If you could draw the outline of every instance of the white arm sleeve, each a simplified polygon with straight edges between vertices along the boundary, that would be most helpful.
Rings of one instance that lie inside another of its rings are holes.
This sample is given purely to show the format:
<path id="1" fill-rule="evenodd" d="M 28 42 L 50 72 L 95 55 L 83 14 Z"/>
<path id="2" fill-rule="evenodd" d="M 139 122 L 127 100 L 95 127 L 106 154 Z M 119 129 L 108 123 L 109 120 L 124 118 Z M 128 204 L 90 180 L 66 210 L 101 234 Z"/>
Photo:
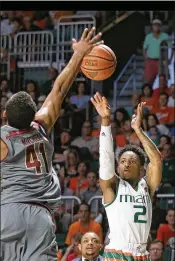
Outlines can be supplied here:
<path id="1" fill-rule="evenodd" d="M 113 147 L 113 139 L 111 131 L 111 126 L 101 126 L 100 136 L 99 141 L 100 139 L 100 150 L 99 148 L 100 156 L 100 164 L 99 175 L 102 180 L 108 180 L 112 178 L 115 174 L 115 159 Z"/>

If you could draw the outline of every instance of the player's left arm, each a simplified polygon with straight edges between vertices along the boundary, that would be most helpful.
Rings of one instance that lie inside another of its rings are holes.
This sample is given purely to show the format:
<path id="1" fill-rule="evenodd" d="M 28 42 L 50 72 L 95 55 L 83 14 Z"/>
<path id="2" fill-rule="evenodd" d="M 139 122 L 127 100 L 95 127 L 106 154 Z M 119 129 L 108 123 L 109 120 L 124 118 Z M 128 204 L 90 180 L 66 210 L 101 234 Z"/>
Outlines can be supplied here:
<path id="1" fill-rule="evenodd" d="M 60 114 L 61 106 L 64 99 L 72 84 L 80 69 L 81 64 L 84 57 L 96 46 L 103 43 L 103 41 L 97 42 L 101 36 L 101 33 L 99 33 L 94 37 L 95 28 L 94 27 L 88 32 L 87 27 L 84 31 L 81 37 L 80 41 L 77 42 L 74 38 L 72 47 L 74 51 L 71 59 L 67 65 L 64 69 L 56 79 L 52 90 L 46 99 L 40 110 L 36 113 L 35 117 L 35 121 L 38 121 L 46 130 L 48 134 L 55 123 Z"/>
<path id="2" fill-rule="evenodd" d="M 147 182 L 150 189 L 151 195 L 152 196 L 153 196 L 155 191 L 159 185 L 161 181 L 162 175 L 162 160 L 160 151 L 158 149 L 151 139 L 147 136 L 143 130 L 142 131 L 141 125 L 143 110 L 145 103 L 144 104 L 143 102 L 138 105 L 137 110 L 137 115 L 133 115 L 131 125 L 138 137 L 141 142 L 146 153 L 150 161 L 147 167 L 146 176 Z"/>

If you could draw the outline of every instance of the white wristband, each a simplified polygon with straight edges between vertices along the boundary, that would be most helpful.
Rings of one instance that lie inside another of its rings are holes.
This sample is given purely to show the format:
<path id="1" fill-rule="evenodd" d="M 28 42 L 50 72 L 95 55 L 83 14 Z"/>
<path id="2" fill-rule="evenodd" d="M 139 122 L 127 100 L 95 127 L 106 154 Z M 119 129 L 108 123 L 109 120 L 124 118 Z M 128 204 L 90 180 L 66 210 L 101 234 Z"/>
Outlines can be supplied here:
<path id="1" fill-rule="evenodd" d="M 101 126 L 100 137 L 100 150 L 99 148 L 100 154 L 100 164 L 99 175 L 102 180 L 108 180 L 112 178 L 115 174 L 115 160 L 113 146 L 113 139 L 111 131 L 111 126 Z"/>

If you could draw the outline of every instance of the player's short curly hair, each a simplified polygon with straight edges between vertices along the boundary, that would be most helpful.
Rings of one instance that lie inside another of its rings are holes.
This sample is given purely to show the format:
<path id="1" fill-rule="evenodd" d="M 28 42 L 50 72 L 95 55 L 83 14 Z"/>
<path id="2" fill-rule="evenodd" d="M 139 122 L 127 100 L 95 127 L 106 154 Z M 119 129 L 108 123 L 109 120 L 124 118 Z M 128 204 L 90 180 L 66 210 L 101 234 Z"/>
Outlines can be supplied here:
<path id="1" fill-rule="evenodd" d="M 7 102 L 5 107 L 7 118 L 8 124 L 13 127 L 19 129 L 27 129 L 31 126 L 30 125 L 34 118 L 37 108 L 35 103 L 32 99 L 30 95 L 27 92 L 21 91 L 12 96 Z"/>
<path id="2" fill-rule="evenodd" d="M 139 147 L 134 145 L 129 145 L 125 146 L 119 153 L 118 157 L 119 161 L 120 159 L 123 154 L 124 153 L 128 151 L 131 151 L 138 155 L 140 160 L 140 162 L 142 167 L 145 163 L 146 159 L 146 155 L 144 151 Z"/>

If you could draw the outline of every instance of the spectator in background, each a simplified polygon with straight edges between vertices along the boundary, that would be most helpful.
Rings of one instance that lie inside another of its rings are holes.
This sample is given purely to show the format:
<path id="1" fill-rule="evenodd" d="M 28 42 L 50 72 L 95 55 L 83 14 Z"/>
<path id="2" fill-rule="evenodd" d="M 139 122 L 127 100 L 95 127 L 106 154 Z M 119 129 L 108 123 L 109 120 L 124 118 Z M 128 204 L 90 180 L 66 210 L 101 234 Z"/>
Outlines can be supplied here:
<path id="1" fill-rule="evenodd" d="M 81 256 L 81 251 L 80 253 L 79 247 L 78 247 L 81 242 L 82 234 L 78 233 L 76 235 L 72 237 L 71 241 L 71 245 L 67 247 L 67 248 L 64 254 L 61 259 L 61 260 L 60 259 L 60 257 L 58 261 L 67 261 L 71 261 Z M 59 252 L 62 252 L 60 249 Z"/>
<path id="2" fill-rule="evenodd" d="M 62 133 L 59 133 L 59 137 L 55 140 L 55 144 L 54 146 L 55 150 L 54 150 L 56 154 L 64 154 L 65 156 L 71 151 L 72 151 L 76 152 L 76 156 L 78 156 L 78 153 L 76 149 L 74 151 L 73 148 L 70 148 L 71 139 L 72 139 L 71 133 L 70 129 L 64 129 L 60 132 Z M 55 159 L 57 159 L 57 157 L 55 154 Z"/>
<path id="3" fill-rule="evenodd" d="M 58 21 L 60 17 L 65 16 L 69 16 L 73 15 L 73 11 L 63 10 L 65 11 L 49 11 L 49 15 L 51 20 L 54 27 L 56 26 L 56 22 Z M 71 22 L 72 20 L 71 18 L 67 19 L 69 18 L 65 19 L 64 18 L 64 22 Z"/>
<path id="4" fill-rule="evenodd" d="M 166 78 L 164 74 L 160 74 L 159 77 L 159 87 L 156 89 L 155 89 L 153 93 L 153 97 L 158 100 L 158 99 L 160 95 L 160 93 L 164 92 L 168 94 L 169 94 L 169 88 L 167 86 L 167 82 Z"/>
<path id="5" fill-rule="evenodd" d="M 150 127 L 147 133 L 149 137 L 155 144 L 157 147 L 159 145 L 160 135 L 158 128 L 155 126 L 151 126 L 153 127 Z"/>
<path id="6" fill-rule="evenodd" d="M 9 35 L 13 33 L 14 26 L 13 22 L 15 18 L 16 12 L 14 11 L 6 11 L 7 17 L 6 19 L 1 20 L 0 25 L 0 31 L 1 35 Z"/>
<path id="7" fill-rule="evenodd" d="M 127 144 L 131 144 L 139 146 L 141 145 L 140 142 L 140 141 L 137 136 L 135 132 L 133 130 L 131 126 L 131 122 L 130 120 L 126 120 L 124 123 L 123 128 L 123 133 L 125 136 L 126 142 Z"/>
<path id="8" fill-rule="evenodd" d="M 78 176 L 76 177 L 71 178 L 69 184 L 69 189 L 71 189 L 72 190 L 74 195 L 79 195 L 81 191 L 87 188 L 88 186 L 88 182 L 86 177 L 89 170 L 89 166 L 85 161 L 81 161 L 78 165 L 77 172 L 78 172 Z"/>
<path id="9" fill-rule="evenodd" d="M 168 128 L 165 125 L 161 124 L 160 123 L 156 115 L 154 114 L 150 114 L 145 117 L 144 125 L 144 129 L 145 131 L 149 130 L 150 127 L 155 126 L 158 128 L 160 135 L 164 135 L 163 134 L 170 136 L 170 132 Z"/>
<path id="10" fill-rule="evenodd" d="M 80 197 L 81 201 L 86 203 L 87 204 L 88 204 L 90 199 L 95 196 L 101 196 L 102 194 L 100 188 L 99 190 L 98 181 L 98 177 L 97 173 L 93 172 L 89 171 L 91 172 L 88 172 L 87 177 L 88 187 L 84 190 L 80 191 L 80 193 L 76 195 L 79 197 Z M 98 201 L 98 203 L 94 201 L 93 201 L 91 205 L 91 217 L 95 218 L 97 213 L 97 203 L 98 205 L 98 210 L 100 206 L 102 209 L 102 204 L 99 203 L 102 203 Z"/>
<path id="11" fill-rule="evenodd" d="M 7 79 L 8 78 L 4 78 L 2 79 L 1 79 L 0 83 L 0 87 L 1 95 L 3 95 L 7 97 L 8 98 L 9 98 L 14 94 L 11 92 L 10 83 Z"/>
<path id="12" fill-rule="evenodd" d="M 169 94 L 168 107 L 175 107 L 175 84 L 172 84 L 169 89 Z"/>
<path id="13" fill-rule="evenodd" d="M 77 168 L 80 161 L 79 155 L 76 149 L 70 149 L 67 154 L 62 156 L 62 160 L 64 161 L 65 158 L 65 164 L 63 161 L 63 166 L 62 167 L 60 163 L 60 174 L 59 172 L 60 178 L 60 183 L 65 187 L 62 189 L 69 187 L 71 178 L 76 177 L 78 176 L 78 172 Z M 53 161 L 55 162 L 57 159 L 57 158 Z"/>
<path id="14" fill-rule="evenodd" d="M 151 261 L 163 261 L 163 245 L 161 241 L 157 240 L 154 240 L 150 243 L 149 248 L 148 250 L 150 254 L 150 257 Z"/>
<path id="15" fill-rule="evenodd" d="M 132 96 L 132 108 L 136 107 L 139 103 L 140 101 L 140 95 L 138 93 L 134 93 Z"/>
<path id="16" fill-rule="evenodd" d="M 119 130 L 119 133 L 122 133 L 123 129 L 124 122 L 127 120 L 130 120 L 130 117 L 127 111 L 123 108 L 119 108 L 115 111 L 114 116 L 114 121 L 116 122 L 118 130 Z"/>
<path id="17" fill-rule="evenodd" d="M 90 98 L 90 96 L 84 94 L 85 92 L 85 82 L 78 82 L 76 91 L 76 95 L 71 96 L 70 99 L 71 103 L 77 106 L 78 109 L 82 109 L 86 107 L 84 106 L 89 102 Z"/>
<path id="18" fill-rule="evenodd" d="M 15 17 L 14 21 L 13 22 L 13 28 L 12 35 L 13 37 L 18 33 L 23 31 L 23 26 L 22 19 L 19 17 Z"/>
<path id="19" fill-rule="evenodd" d="M 23 25 L 22 32 L 38 31 L 42 30 L 38 27 L 40 26 L 35 25 L 32 17 L 28 16 L 24 16 L 23 21 Z"/>
<path id="20" fill-rule="evenodd" d="M 158 146 L 159 150 L 160 148 L 163 149 L 164 145 L 167 144 L 171 144 L 171 140 L 170 136 L 166 135 L 161 135 L 160 138 L 160 142 Z"/>
<path id="21" fill-rule="evenodd" d="M 97 138 L 96 137 L 92 137 L 92 125 L 89 121 L 85 121 L 83 124 L 82 129 L 82 135 L 81 137 L 77 137 L 71 144 L 71 145 L 76 146 L 80 148 L 88 148 L 91 153 L 95 150 L 97 150 L 98 145 L 99 147 L 99 142 Z"/>
<path id="22" fill-rule="evenodd" d="M 147 110 L 151 110 L 154 107 L 156 100 L 153 96 L 153 91 L 151 86 L 148 82 L 147 84 L 144 84 L 142 88 L 142 94 L 140 100 L 140 102 L 146 102 L 146 103 L 145 107 L 149 109 Z"/>
<path id="23" fill-rule="evenodd" d="M 56 69 L 51 67 L 49 68 L 48 69 L 49 78 L 51 78 L 43 84 L 40 89 L 40 93 L 45 95 L 47 96 L 50 92 L 52 89 L 52 88 L 57 76 L 58 76 L 58 73 Z"/>
<path id="24" fill-rule="evenodd" d="M 171 108 L 167 106 L 169 97 L 167 93 L 161 93 L 159 97 L 159 101 L 157 107 L 153 108 L 151 111 L 151 113 L 156 114 L 156 115 L 158 119 L 161 124 L 169 124 L 174 123 L 174 108 L 171 107 Z"/>
<path id="25" fill-rule="evenodd" d="M 90 232 L 88 231 L 94 232 L 99 236 L 101 244 L 103 240 L 103 235 L 102 228 L 100 224 L 90 219 L 90 206 L 84 203 L 81 203 L 79 206 L 78 212 L 79 216 L 79 221 L 77 221 L 71 224 L 69 228 L 67 236 L 65 242 L 65 244 L 70 245 L 71 243 L 71 239 L 74 235 L 78 233 L 78 232 L 84 235 L 85 233 Z"/>
<path id="26" fill-rule="evenodd" d="M 100 239 L 99 235 L 96 233 L 91 232 L 91 230 L 84 235 L 83 235 L 81 240 L 81 244 L 79 244 L 79 249 L 81 252 L 81 257 L 80 259 L 76 259 L 73 261 L 82 261 L 80 260 L 96 261 L 94 260 L 102 261 L 102 256 L 100 256 L 100 253 L 102 246 L 100 243 L 101 240 Z"/>
<path id="27" fill-rule="evenodd" d="M 32 80 L 31 80 L 27 82 L 26 87 L 26 89 L 25 87 L 27 93 L 31 96 L 33 100 L 37 103 L 37 102 L 39 95 L 39 89 L 36 82 Z"/>
<path id="28" fill-rule="evenodd" d="M 144 51 L 145 68 L 144 75 L 145 81 L 150 83 L 151 84 L 153 83 L 155 78 L 158 73 L 158 65 L 160 54 L 160 45 L 163 40 L 168 40 L 168 34 L 164 33 L 160 31 L 161 21 L 157 19 L 154 19 L 152 23 L 152 28 L 153 32 L 152 32 L 147 35 L 146 36 L 144 42 L 144 47 L 143 45 Z"/>
<path id="29" fill-rule="evenodd" d="M 174 176 L 175 170 L 175 158 L 172 151 L 172 145 L 170 144 L 165 144 L 162 149 L 160 149 L 163 161 L 162 179 L 163 182 L 168 182 L 173 185 L 175 185 L 175 174 Z"/>
<path id="30" fill-rule="evenodd" d="M 157 239 L 161 241 L 163 244 L 165 248 L 167 244 L 167 243 L 170 238 L 175 237 L 175 211 L 174 209 L 170 209 L 167 211 L 166 220 L 168 224 L 160 225 L 158 230 L 157 233 Z"/>
<path id="31" fill-rule="evenodd" d="M 1 103 L 0 101 L 1 109 L 1 110 L 5 110 L 5 106 L 8 100 L 8 98 L 4 95 L 2 95 L 1 98 Z"/>

